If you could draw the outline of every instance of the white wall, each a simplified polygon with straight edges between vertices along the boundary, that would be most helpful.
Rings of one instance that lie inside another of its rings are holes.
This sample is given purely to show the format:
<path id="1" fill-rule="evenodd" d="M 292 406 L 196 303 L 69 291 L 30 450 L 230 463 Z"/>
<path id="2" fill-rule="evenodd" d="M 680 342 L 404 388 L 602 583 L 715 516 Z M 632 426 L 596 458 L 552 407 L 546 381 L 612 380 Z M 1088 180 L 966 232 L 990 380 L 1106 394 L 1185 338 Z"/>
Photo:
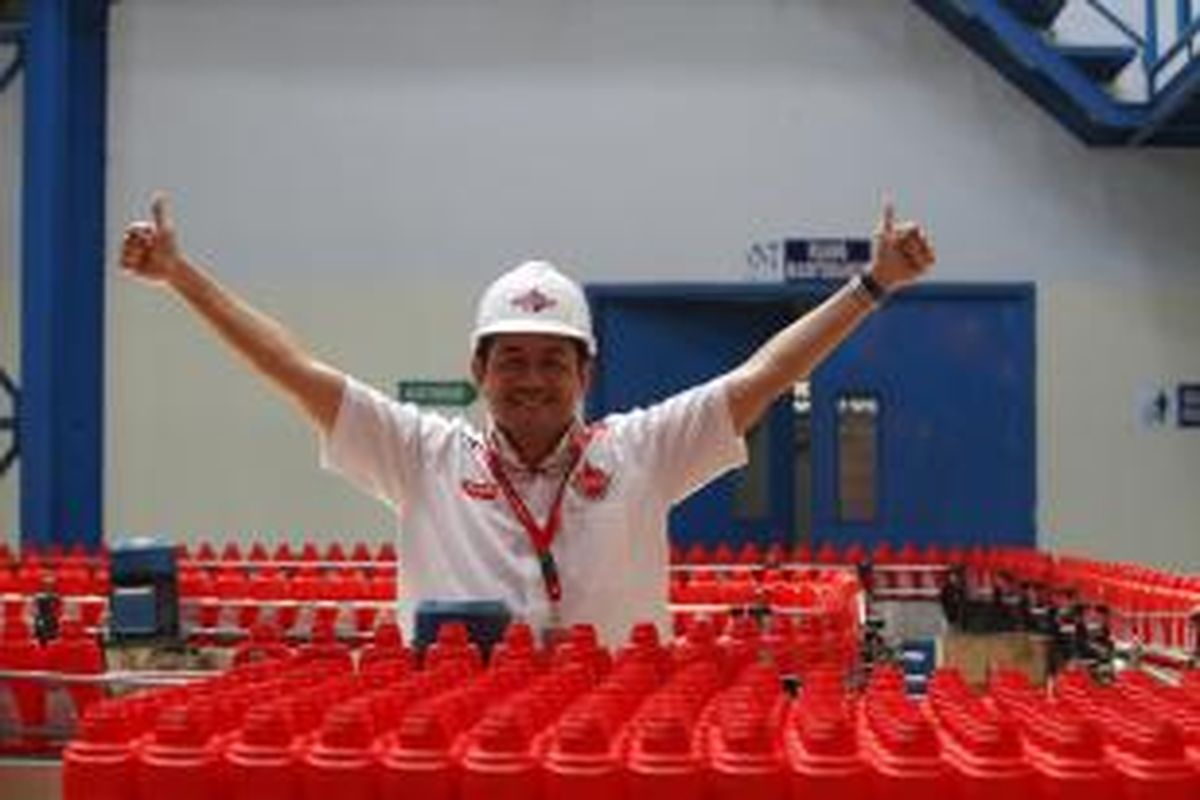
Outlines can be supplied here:
<path id="1" fill-rule="evenodd" d="M 532 253 L 564 260 L 585 280 L 736 279 L 749 242 L 789 234 L 852 234 L 868 230 L 884 188 L 935 233 L 943 280 L 1035 280 L 1038 286 L 1039 518 L 1047 545 L 1195 570 L 1200 563 L 1200 494 L 1192 488 L 1200 461 L 1200 435 L 1139 429 L 1135 399 L 1148 382 L 1200 377 L 1195 308 L 1200 297 L 1200 228 L 1191 222 L 1200 187 L 1200 152 L 1089 151 L 911 4 L 882 0 L 347 0 L 126 0 L 113 8 L 110 204 L 114 242 L 122 218 L 139 212 L 155 186 L 172 191 L 185 245 L 337 363 L 384 388 L 403 377 L 464 375 L 465 339 L 474 294 L 498 270 Z M 317 470 L 309 432 L 169 299 L 115 277 L 110 281 L 107 523 L 110 531 L 246 537 L 255 531 L 387 536 L 388 514 Z"/>

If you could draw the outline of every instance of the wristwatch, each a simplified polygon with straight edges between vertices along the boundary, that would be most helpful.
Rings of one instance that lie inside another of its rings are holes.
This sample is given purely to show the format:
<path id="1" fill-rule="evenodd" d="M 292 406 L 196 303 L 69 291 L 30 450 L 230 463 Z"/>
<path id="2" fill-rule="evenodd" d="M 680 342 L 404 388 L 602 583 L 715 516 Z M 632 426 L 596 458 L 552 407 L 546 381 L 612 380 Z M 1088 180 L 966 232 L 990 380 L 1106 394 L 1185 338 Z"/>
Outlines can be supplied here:
<path id="1" fill-rule="evenodd" d="M 881 305 L 886 299 L 888 295 L 888 290 L 883 287 L 869 272 L 862 272 L 857 277 L 857 288 L 861 289 L 875 306 Z"/>

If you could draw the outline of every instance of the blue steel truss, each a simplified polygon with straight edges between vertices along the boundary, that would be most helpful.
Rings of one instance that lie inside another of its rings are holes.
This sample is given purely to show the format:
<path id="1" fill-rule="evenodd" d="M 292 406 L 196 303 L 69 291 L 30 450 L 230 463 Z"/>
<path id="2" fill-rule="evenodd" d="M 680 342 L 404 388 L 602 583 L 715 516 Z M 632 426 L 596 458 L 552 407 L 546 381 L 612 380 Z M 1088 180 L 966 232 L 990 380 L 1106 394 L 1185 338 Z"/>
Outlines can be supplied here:
<path id="1" fill-rule="evenodd" d="M 1073 0 L 1098 20 L 1112 39 L 1088 45 L 1064 45 L 1047 33 L 1057 15 L 1071 2 L 1062 0 L 914 0 L 921 7 L 1089 145 L 1200 146 L 1200 10 L 1189 0 L 1145 0 L 1134 20 L 1113 7 L 1112 0 Z M 1136 59 L 1144 78 L 1145 96 L 1135 100 L 1119 99 L 1109 89 L 1110 81 Z"/>
<path id="2" fill-rule="evenodd" d="M 0 61 L 0 89 L 0 93 L 4 92 L 20 73 L 24 63 L 24 36 L 26 28 L 25 23 L 10 21 L 0 21 L 0 45 L 11 46 L 10 48 L 0 48 L 0 53 L 5 49 L 11 49 L 7 63 Z"/>

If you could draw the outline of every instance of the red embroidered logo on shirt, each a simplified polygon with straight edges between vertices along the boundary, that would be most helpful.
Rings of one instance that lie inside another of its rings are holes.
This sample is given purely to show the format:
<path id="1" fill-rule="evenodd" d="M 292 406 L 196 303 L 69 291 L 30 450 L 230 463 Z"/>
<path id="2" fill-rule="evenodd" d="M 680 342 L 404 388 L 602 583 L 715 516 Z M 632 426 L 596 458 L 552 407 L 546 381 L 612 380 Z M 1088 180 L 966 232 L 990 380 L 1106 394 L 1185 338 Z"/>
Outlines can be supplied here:
<path id="1" fill-rule="evenodd" d="M 499 495 L 500 489 L 496 483 L 488 481 L 465 480 L 461 481 L 461 488 L 466 495 L 475 499 L 482 500 L 495 500 Z"/>
<path id="2" fill-rule="evenodd" d="M 557 301 L 553 298 L 543 293 L 538 288 L 533 288 L 527 292 L 512 299 L 511 304 L 514 307 L 527 312 L 536 314 L 542 311 L 557 305 Z"/>
<path id="3" fill-rule="evenodd" d="M 607 472 L 585 460 L 572 480 L 573 487 L 584 497 L 591 500 L 597 500 L 603 498 L 607 492 L 611 479 Z"/>

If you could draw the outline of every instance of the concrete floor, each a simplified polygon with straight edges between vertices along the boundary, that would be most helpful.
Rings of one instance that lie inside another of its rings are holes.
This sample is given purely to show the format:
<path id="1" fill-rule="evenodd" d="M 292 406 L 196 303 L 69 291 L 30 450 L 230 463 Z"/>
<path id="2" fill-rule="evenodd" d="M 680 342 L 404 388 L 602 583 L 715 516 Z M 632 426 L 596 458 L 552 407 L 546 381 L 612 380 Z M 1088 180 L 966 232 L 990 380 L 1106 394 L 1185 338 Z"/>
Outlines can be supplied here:
<path id="1" fill-rule="evenodd" d="M 58 800 L 61 796 L 61 763 L 57 760 L 41 760 L 0 758 L 0 800 Z"/>

